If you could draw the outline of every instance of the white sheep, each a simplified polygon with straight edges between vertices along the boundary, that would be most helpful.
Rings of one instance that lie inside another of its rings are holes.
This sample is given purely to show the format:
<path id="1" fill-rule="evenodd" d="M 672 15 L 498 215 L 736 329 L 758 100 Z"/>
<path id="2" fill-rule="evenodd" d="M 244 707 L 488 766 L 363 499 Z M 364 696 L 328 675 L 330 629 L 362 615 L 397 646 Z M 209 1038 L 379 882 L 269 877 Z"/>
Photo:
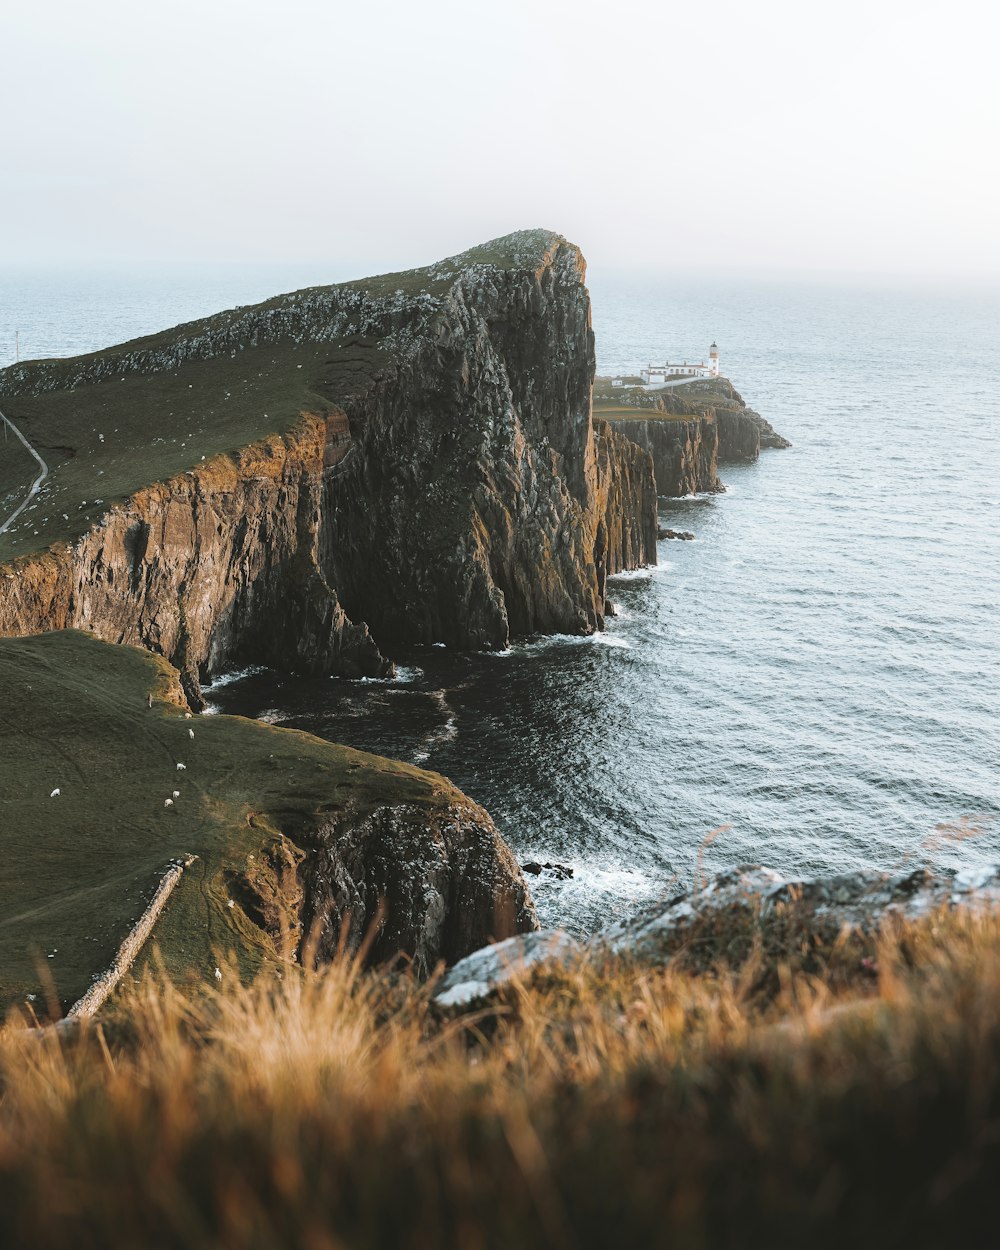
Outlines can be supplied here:
<path id="1" fill-rule="evenodd" d="M 186 764 L 179 762 L 176 765 L 176 771 L 182 771 L 186 769 Z"/>
<path id="2" fill-rule="evenodd" d="M 164 807 L 168 807 L 173 806 L 174 802 L 172 798 L 166 798 L 164 801 Z"/>
<path id="3" fill-rule="evenodd" d="M 61 795 L 61 789 L 57 787 L 57 788 L 53 789 L 50 795 L 50 799 Z"/>

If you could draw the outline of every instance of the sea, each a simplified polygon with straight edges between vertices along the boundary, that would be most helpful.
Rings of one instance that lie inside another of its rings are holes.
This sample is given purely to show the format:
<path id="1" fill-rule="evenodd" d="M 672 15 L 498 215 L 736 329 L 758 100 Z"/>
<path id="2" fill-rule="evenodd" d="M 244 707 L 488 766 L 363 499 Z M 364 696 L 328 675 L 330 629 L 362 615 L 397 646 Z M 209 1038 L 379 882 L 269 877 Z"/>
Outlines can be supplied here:
<path id="1" fill-rule="evenodd" d="M 657 566 L 613 579 L 610 590 L 619 612 L 600 635 L 521 638 L 502 654 L 465 654 L 438 646 L 401 650 L 394 681 L 299 680 L 265 670 L 229 675 L 207 692 L 215 711 L 255 716 L 445 773 L 489 811 L 521 861 L 571 867 L 569 879 L 547 870 L 530 879 L 542 921 L 581 935 L 719 871 L 754 862 L 798 878 L 876 868 L 901 873 L 925 865 L 973 873 L 1000 860 L 1000 292 L 983 287 L 903 284 L 871 279 L 785 280 L 727 275 L 604 276 L 590 272 L 599 373 L 628 373 L 667 356 L 701 360 L 716 339 L 723 372 L 793 446 L 721 470 L 725 494 L 660 500 L 661 524 L 696 534 L 694 542 L 660 541 Z M 288 289 L 344 277 L 308 267 L 216 267 L 106 272 L 0 271 L 0 366 L 12 361 L 16 329 L 22 358 L 80 353 Z"/>

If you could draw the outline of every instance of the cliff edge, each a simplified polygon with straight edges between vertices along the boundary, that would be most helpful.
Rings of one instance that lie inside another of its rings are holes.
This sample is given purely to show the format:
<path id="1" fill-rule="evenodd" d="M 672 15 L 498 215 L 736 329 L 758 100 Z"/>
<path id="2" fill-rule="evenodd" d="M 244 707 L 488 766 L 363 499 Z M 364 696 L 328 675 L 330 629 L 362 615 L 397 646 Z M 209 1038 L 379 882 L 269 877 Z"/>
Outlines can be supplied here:
<path id="1" fill-rule="evenodd" d="M 623 441 L 595 433 L 591 412 L 594 349 L 583 257 L 575 246 L 549 231 L 528 231 L 505 237 L 425 269 L 297 292 L 90 355 L 14 366 L 0 373 L 0 407 L 51 467 L 38 495 L 0 539 L 0 635 L 22 635 L 75 626 L 156 651 L 180 668 L 190 698 L 196 702 L 198 681 L 233 666 L 256 662 L 310 671 L 376 676 L 389 670 L 379 644 L 438 641 L 460 648 L 503 647 L 514 633 L 594 631 L 603 625 L 605 576 L 655 559 L 655 495 L 651 466 Z M 13 510 L 26 488 L 27 456 L 0 464 L 0 511 Z"/>

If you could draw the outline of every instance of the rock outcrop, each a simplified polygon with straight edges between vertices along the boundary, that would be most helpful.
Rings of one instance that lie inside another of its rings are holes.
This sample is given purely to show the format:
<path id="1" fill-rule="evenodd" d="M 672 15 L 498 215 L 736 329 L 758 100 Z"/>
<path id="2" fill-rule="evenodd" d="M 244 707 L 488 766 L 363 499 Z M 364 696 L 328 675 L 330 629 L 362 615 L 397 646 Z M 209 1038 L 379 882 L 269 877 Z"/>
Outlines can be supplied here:
<path id="1" fill-rule="evenodd" d="M 539 930 L 526 937 L 514 937 L 472 953 L 451 967 L 437 990 L 436 1001 L 443 1007 L 463 1007 L 486 999 L 513 976 L 526 973 L 536 964 L 612 954 L 661 964 L 683 954 L 689 965 L 732 957 L 738 948 L 774 945 L 779 958 L 782 945 L 830 947 L 842 942 L 849 932 L 873 938 L 888 919 L 914 920 L 943 908 L 1000 906 L 1000 867 L 964 872 L 917 869 L 904 873 L 861 871 L 819 878 L 793 879 L 761 866 L 745 866 L 717 875 L 693 890 L 685 890 L 599 932 L 580 944 L 558 929 Z"/>
<path id="2" fill-rule="evenodd" d="M 682 419 L 651 416 L 647 419 L 631 418 L 609 421 L 614 429 L 623 437 L 649 452 L 653 463 L 657 495 L 679 497 L 699 493 L 722 493 L 725 489 L 718 474 L 720 428 L 711 415 Z"/>
<path id="3" fill-rule="evenodd" d="M 0 568 L 0 635 L 21 635 L 72 627 L 90 629 L 107 641 L 142 646 L 164 656 L 180 669 L 188 699 L 197 704 L 199 676 L 242 664 L 261 663 L 303 671 L 379 676 L 391 670 L 364 626 L 351 623 L 317 562 L 325 467 L 342 421 L 308 414 L 291 434 L 272 438 L 135 493 L 76 541 Z"/>
<path id="4" fill-rule="evenodd" d="M 590 413 L 595 351 L 580 251 L 557 235 L 537 230 L 508 237 L 425 270 L 285 296 L 88 357 L 15 367 L 0 374 L 3 405 L 39 446 L 55 439 L 49 410 L 68 412 L 69 438 L 85 401 L 124 439 L 136 404 L 149 406 L 132 451 L 148 453 L 150 423 L 180 433 L 197 417 L 176 418 L 217 385 L 230 421 L 237 389 L 248 414 L 244 428 L 259 429 L 262 402 L 293 407 L 269 435 L 219 451 L 217 435 L 190 435 L 191 459 L 186 470 L 138 486 L 76 533 L 72 517 L 89 514 L 68 469 L 57 465 L 39 497 L 40 536 L 51 534 L 55 509 L 64 510 L 65 536 L 36 551 L 24 526 L 12 539 L 19 558 L 0 567 L 0 634 L 23 634 L 67 626 L 88 627 L 104 639 L 150 647 L 179 666 L 195 699 L 198 679 L 250 661 L 309 671 L 378 675 L 388 669 L 377 644 L 439 641 L 458 648 L 502 648 L 513 634 L 592 631 L 602 627 L 606 573 L 655 561 L 655 495 L 652 464 L 631 442 L 595 428 Z M 101 432 L 93 472 L 123 475 Z"/>
<path id="5" fill-rule="evenodd" d="M 1000 903 L 1000 868 L 966 873 L 918 868 L 905 873 L 862 871 L 816 878 L 794 879 L 761 866 L 744 866 L 715 876 L 699 888 L 683 892 L 603 931 L 595 940 L 611 950 L 655 958 L 668 957 L 705 934 L 724 933 L 730 941 L 740 930 L 765 929 L 774 917 L 787 926 L 790 917 L 798 931 L 832 943 L 845 928 L 873 934 L 888 915 L 914 919 L 941 907 Z"/>
<path id="6" fill-rule="evenodd" d="M 597 453 L 597 489 L 598 523 L 594 550 L 599 592 L 603 597 L 606 576 L 656 562 L 657 520 L 656 504 L 657 490 L 652 458 L 640 447 L 611 428 L 607 422 L 599 421 L 595 423 Z"/>
<path id="7" fill-rule="evenodd" d="M 307 836 L 309 852 L 301 870 L 304 887 L 303 933 L 318 924 L 316 954 L 321 961 L 332 957 L 345 939 L 348 949 L 357 949 L 371 930 L 373 935 L 368 958 L 379 963 L 401 952 L 411 957 L 418 973 L 426 975 L 441 961 L 452 963 L 493 939 L 538 929 L 538 920 L 518 864 L 485 811 L 456 792 L 450 803 L 432 811 L 413 805 L 380 806 L 357 822 L 344 815 L 321 825 Z"/>
<path id="8" fill-rule="evenodd" d="M 756 461 L 762 447 L 778 448 L 791 446 L 757 413 L 748 407 L 728 379 L 718 378 L 652 392 L 636 388 L 623 392 L 630 408 L 635 408 L 634 414 L 607 417 L 620 434 L 647 450 L 652 457 L 658 495 L 680 496 L 698 493 L 718 493 L 726 490 L 718 475 L 719 464 Z M 603 407 L 616 403 L 620 415 L 622 391 L 602 393 L 594 413 L 600 417 Z"/>

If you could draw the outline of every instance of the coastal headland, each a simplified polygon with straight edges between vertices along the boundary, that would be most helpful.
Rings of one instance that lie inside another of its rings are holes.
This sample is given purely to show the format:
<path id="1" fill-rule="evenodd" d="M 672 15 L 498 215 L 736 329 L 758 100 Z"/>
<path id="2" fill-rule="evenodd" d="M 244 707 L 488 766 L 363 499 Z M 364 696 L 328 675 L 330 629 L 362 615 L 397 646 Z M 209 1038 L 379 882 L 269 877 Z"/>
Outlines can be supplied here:
<path id="1" fill-rule="evenodd" d="M 814 881 L 749 867 L 694 882 L 583 943 L 541 930 L 521 869 L 487 813 L 438 774 L 241 717 L 202 714 L 201 682 L 248 663 L 340 678 L 385 677 L 397 642 L 494 649 L 533 631 L 584 635 L 604 628 L 608 575 L 656 561 L 657 496 L 720 491 L 719 466 L 785 444 L 722 378 L 651 391 L 593 386 L 594 348 L 581 254 L 558 235 L 528 231 L 417 272 L 297 293 L 75 360 L 35 362 L 0 373 L 0 408 L 17 429 L 0 472 L 0 692 L 0 1006 L 10 1017 L 0 1036 L 0 1240 L 9 1245 L 194 1246 L 333 1245 L 730 1246 L 978 1244 L 993 1215 L 997 1146 L 1000 931 L 998 873 L 852 873 Z M 126 949 L 135 960 L 94 1021 L 84 1012 L 46 1027 L 112 982 Z"/>
<path id="2" fill-rule="evenodd" d="M 171 968 L 210 967 L 218 941 L 241 943 L 249 967 L 275 953 L 282 924 L 299 935 L 322 923 L 321 956 L 335 951 L 341 922 L 354 948 L 375 923 L 374 959 L 402 950 L 424 969 L 537 924 L 520 872 L 486 815 L 438 777 L 227 717 L 186 721 L 202 705 L 201 682 L 240 665 L 261 664 L 318 675 L 384 677 L 393 642 L 443 643 L 456 648 L 503 648 L 512 636 L 541 632 L 588 633 L 604 627 L 606 577 L 656 560 L 656 488 L 649 453 L 591 415 L 594 346 L 583 256 L 560 235 L 536 230 L 512 235 L 423 270 L 295 293 L 83 357 L 21 364 L 0 373 L 0 407 L 25 440 L 0 466 L 0 512 L 16 512 L 43 456 L 48 475 L 0 538 L 0 623 L 7 723 L 2 827 L 8 864 L 3 906 L 16 933 L 3 974 L 4 1001 L 39 989 L 34 957 L 42 951 L 64 1005 L 101 971 L 175 857 L 198 855 L 169 900 L 154 932 Z M 153 679 L 171 692 L 146 699 Z M 152 653 L 144 670 L 132 647 Z"/>
<path id="3" fill-rule="evenodd" d="M 758 413 L 748 406 L 726 377 L 698 379 L 653 389 L 641 385 L 637 377 L 619 380 L 597 377 L 594 389 L 594 412 L 620 434 L 647 450 L 652 457 L 658 495 L 671 496 L 722 492 L 725 488 L 719 476 L 719 464 L 753 462 L 764 448 L 786 448 L 791 445 Z"/>

